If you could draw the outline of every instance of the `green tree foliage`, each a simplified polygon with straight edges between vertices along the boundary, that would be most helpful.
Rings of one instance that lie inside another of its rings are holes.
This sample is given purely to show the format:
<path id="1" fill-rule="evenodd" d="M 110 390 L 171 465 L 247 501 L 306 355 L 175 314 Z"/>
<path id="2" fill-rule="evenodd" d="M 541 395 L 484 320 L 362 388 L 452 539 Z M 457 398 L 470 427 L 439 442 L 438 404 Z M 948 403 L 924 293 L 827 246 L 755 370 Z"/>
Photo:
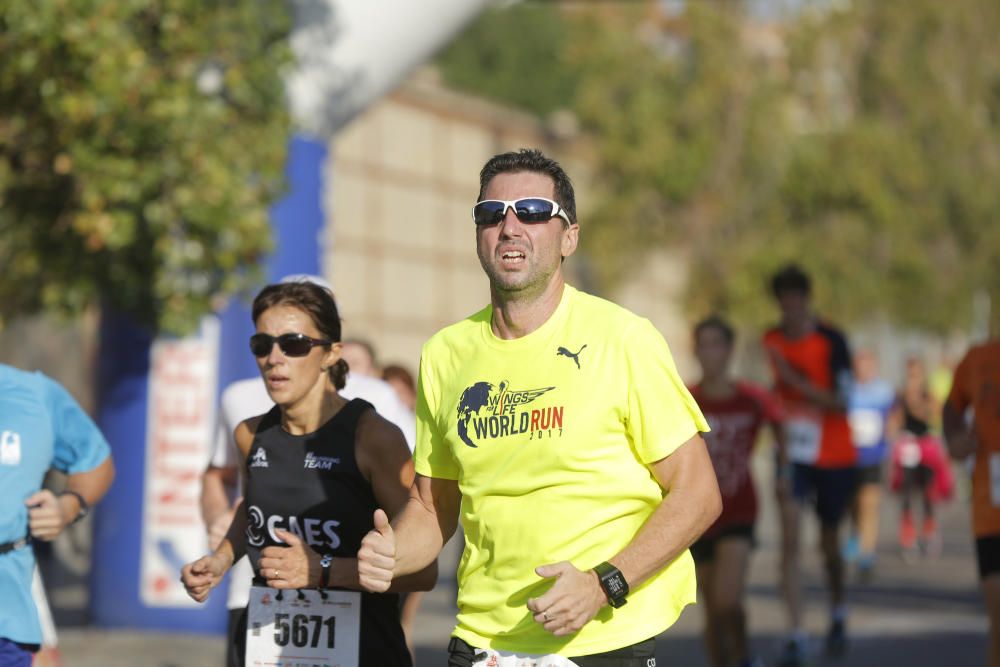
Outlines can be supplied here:
<path id="1" fill-rule="evenodd" d="M 545 61 L 531 41 L 490 43 L 489 49 L 518 49 L 518 59 L 533 63 L 530 78 L 558 80 L 566 62 L 574 90 L 569 107 L 579 116 L 596 157 L 592 187 L 598 190 L 582 239 L 605 286 L 624 276 L 649 247 L 674 247 L 690 258 L 689 310 L 695 315 L 720 309 L 744 325 L 759 326 L 774 317 L 766 287 L 769 275 L 781 264 L 796 260 L 814 274 L 821 310 L 848 323 L 882 312 L 898 323 L 940 330 L 968 324 L 972 290 L 987 289 L 1000 309 L 1000 187 L 1000 52 L 992 45 L 1000 31 L 1000 4 L 986 0 L 856 0 L 836 3 L 800 3 L 800 11 L 783 16 L 781 23 L 767 25 L 748 17 L 741 2 L 688 2 L 679 16 L 663 17 L 654 4 L 570 6 L 562 15 L 562 52 Z M 514 104 L 519 100 L 499 87 L 480 91 Z M 488 79 L 489 70 L 472 58 L 463 64 Z M 516 24 L 521 5 L 505 10 Z M 493 62 L 510 62 L 493 54 Z"/>
<path id="2" fill-rule="evenodd" d="M 528 2 L 509 7 L 489 9 L 443 52 L 438 63 L 446 80 L 455 87 L 542 115 L 572 106 L 576 81 L 574 68 L 567 58 L 566 49 L 570 36 L 561 11 L 555 5 Z"/>
<path id="3" fill-rule="evenodd" d="M 763 55 L 744 46 L 741 6 L 734 3 L 691 3 L 685 15 L 661 27 L 641 23 L 627 13 L 597 14 L 577 23 L 581 35 L 575 53 L 584 72 L 601 72 L 601 76 L 583 77 L 576 110 L 597 147 L 596 184 L 600 191 L 591 226 L 582 237 L 606 285 L 628 272 L 647 247 L 680 247 L 691 263 L 690 289 L 692 310 L 736 310 L 749 305 L 740 314 L 760 312 L 761 282 L 755 278 L 749 282 L 741 269 L 755 259 L 753 241 L 759 236 L 761 220 L 781 183 L 783 158 L 788 145 L 781 74 Z"/>
<path id="4" fill-rule="evenodd" d="M 0 8 L 0 268 L 0 318 L 43 310 L 75 313 L 92 303 L 106 303 L 157 329 L 179 332 L 191 330 L 219 297 L 239 291 L 254 281 L 257 261 L 271 246 L 266 206 L 280 193 L 289 121 L 280 71 L 291 59 L 287 41 L 291 18 L 286 3 L 257 1 L 223 2 L 192 0 L 7 0 Z"/>
<path id="5" fill-rule="evenodd" d="M 852 294 L 840 307 L 853 317 L 878 307 L 906 324 L 941 330 L 969 321 L 973 291 L 985 289 L 1000 308 L 1000 236 L 996 219 L 1000 213 L 1000 102 L 1000 54 L 994 46 L 1000 30 L 1000 5 L 984 0 L 957 0 L 945 4 L 926 0 L 892 1 L 858 0 L 845 10 L 802 21 L 792 43 L 793 93 L 813 125 L 796 143 L 780 201 L 790 222 L 800 226 L 805 242 L 830 248 L 816 260 L 832 284 L 844 283 Z"/>

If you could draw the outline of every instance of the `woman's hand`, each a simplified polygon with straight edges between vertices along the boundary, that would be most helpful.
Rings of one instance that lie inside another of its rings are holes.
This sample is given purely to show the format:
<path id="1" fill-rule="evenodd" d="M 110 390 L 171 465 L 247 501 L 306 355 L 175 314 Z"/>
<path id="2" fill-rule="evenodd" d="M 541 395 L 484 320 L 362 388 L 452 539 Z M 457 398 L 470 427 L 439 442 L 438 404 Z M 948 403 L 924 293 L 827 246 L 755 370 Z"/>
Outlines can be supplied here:
<path id="1" fill-rule="evenodd" d="M 263 549 L 259 560 L 260 574 L 271 588 L 282 589 L 313 588 L 318 587 L 320 579 L 319 573 L 321 556 L 302 541 L 296 534 L 276 528 L 275 535 L 288 546 L 270 546 Z"/>
<path id="2" fill-rule="evenodd" d="M 206 600 L 211 589 L 218 585 L 232 564 L 232 560 L 222 553 L 217 552 L 201 558 L 184 566 L 181 573 L 181 581 L 190 597 L 200 603 Z"/>

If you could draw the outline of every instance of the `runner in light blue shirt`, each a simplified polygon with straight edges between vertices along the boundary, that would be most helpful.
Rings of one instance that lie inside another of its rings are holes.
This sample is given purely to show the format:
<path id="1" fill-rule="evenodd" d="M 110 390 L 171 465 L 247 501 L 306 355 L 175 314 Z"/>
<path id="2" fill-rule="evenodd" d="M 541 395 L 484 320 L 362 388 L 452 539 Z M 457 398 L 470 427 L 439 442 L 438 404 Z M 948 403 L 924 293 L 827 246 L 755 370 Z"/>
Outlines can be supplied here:
<path id="1" fill-rule="evenodd" d="M 0 667 L 28 666 L 42 639 L 37 610 L 31 595 L 31 589 L 35 560 L 30 544 L 31 539 L 52 540 L 67 526 L 85 515 L 89 507 L 103 497 L 115 475 L 109 445 L 96 426 L 65 389 L 41 373 L 29 373 L 0 363 L 0 530 L 0 653 Z M 58 495 L 42 488 L 43 478 L 50 467 L 68 473 L 66 489 Z"/>
<path id="2" fill-rule="evenodd" d="M 880 377 L 877 359 L 871 350 L 863 349 L 856 353 L 853 361 L 855 380 L 849 399 L 848 414 L 852 436 L 857 452 L 858 488 L 852 511 L 852 533 L 845 547 L 845 560 L 856 563 L 859 577 L 866 581 L 871 575 L 874 564 L 878 530 L 878 520 L 884 462 L 887 456 L 890 424 L 890 414 L 896 402 L 896 393 L 892 385 Z"/>

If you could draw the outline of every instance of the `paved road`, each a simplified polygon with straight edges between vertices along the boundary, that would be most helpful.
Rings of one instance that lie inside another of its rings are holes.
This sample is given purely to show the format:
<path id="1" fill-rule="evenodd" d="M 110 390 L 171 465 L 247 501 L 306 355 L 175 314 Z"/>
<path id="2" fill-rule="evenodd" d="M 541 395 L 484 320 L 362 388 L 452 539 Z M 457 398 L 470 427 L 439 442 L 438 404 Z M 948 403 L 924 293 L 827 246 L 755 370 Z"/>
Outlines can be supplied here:
<path id="1" fill-rule="evenodd" d="M 893 545 L 896 508 L 891 504 L 884 505 L 878 571 L 869 585 L 852 584 L 850 625 L 851 647 L 847 656 L 839 661 L 816 659 L 816 667 L 886 667 L 893 664 L 909 667 L 978 667 L 986 663 L 986 621 L 978 590 L 966 503 L 958 500 L 943 509 L 944 554 L 938 559 L 904 564 Z M 86 627 L 65 625 L 60 628 L 60 651 L 65 667 L 180 667 L 221 667 L 224 651 L 222 639 L 212 637 L 98 630 Z M 755 650 L 771 665 L 783 631 L 783 616 L 775 585 L 777 573 L 777 538 L 772 504 L 765 500 L 758 547 L 751 567 L 748 603 L 748 622 Z M 446 665 L 445 646 L 453 617 L 454 582 L 444 581 L 426 597 L 418 622 L 416 640 L 419 666 Z M 660 639 L 657 662 L 660 666 L 706 667 L 700 642 L 701 610 L 697 606 L 686 609 L 678 623 Z M 808 608 L 806 621 L 809 630 L 815 634 L 817 647 L 827 622 L 817 549 L 809 548 L 805 561 Z M 807 524 L 804 544 L 816 545 L 815 525 Z M 443 563 L 443 572 L 452 567 L 456 554 L 453 548 Z"/>

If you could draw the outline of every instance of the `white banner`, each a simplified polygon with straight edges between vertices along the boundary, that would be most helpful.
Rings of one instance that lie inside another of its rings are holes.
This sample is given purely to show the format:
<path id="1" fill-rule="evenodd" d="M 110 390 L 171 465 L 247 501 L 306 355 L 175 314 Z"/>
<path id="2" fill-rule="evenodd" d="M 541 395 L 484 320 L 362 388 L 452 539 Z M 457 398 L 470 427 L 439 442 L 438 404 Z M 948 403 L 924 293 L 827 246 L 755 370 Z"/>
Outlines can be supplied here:
<path id="1" fill-rule="evenodd" d="M 179 580 L 181 566 L 207 553 L 207 538 L 200 511 L 201 477 L 210 455 L 216 420 L 217 372 L 220 325 L 216 316 L 205 317 L 197 335 L 184 338 L 159 338 L 151 345 L 147 408 L 146 455 L 140 573 L 140 597 L 145 605 L 153 607 L 193 607 L 199 605 L 188 596 Z"/>
<path id="2" fill-rule="evenodd" d="M 374 2 L 351 0 L 317 0 L 310 2 L 294 2 L 296 17 L 292 38 L 292 47 L 298 61 L 287 82 L 292 112 L 299 127 L 319 137 L 328 136 L 399 83 L 411 70 L 429 59 L 487 6 L 492 0 L 381 0 Z"/>

